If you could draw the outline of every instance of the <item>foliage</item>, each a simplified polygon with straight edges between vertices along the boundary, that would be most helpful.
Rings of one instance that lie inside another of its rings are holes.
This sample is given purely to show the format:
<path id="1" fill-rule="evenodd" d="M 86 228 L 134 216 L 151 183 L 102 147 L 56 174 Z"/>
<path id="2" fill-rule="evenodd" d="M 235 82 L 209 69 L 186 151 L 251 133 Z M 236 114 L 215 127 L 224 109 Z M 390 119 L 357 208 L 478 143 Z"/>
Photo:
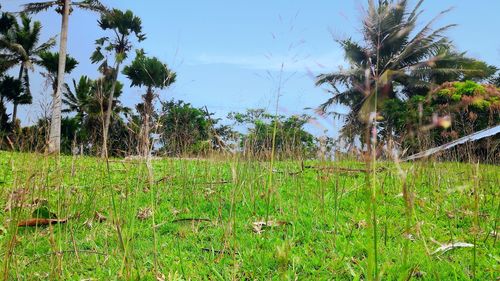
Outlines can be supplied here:
<path id="1" fill-rule="evenodd" d="M 132 47 L 132 43 L 130 40 L 130 35 L 134 34 L 139 42 L 145 40 L 146 38 L 142 31 L 142 22 L 140 18 L 134 15 L 132 11 L 128 10 L 124 12 L 117 9 L 112 9 L 110 12 L 102 13 L 99 22 L 99 27 L 104 31 L 109 30 L 114 32 L 114 38 L 104 37 L 96 40 L 97 47 L 91 57 L 91 61 L 94 63 L 101 61 L 107 62 L 105 55 L 103 51 L 115 53 L 115 58 L 117 62 L 121 62 L 126 59 L 128 53 Z"/>
<path id="2" fill-rule="evenodd" d="M 14 110 L 12 118 L 16 120 L 17 106 L 20 105 L 31 104 L 32 98 L 30 89 L 29 70 L 31 70 L 40 63 L 40 54 L 48 50 L 55 45 L 54 37 L 43 43 L 39 44 L 42 26 L 40 21 L 32 22 L 31 18 L 24 13 L 20 13 L 20 23 L 14 20 L 11 27 L 3 31 L 0 35 L 0 59 L 4 61 L 5 71 L 16 65 L 20 65 L 18 79 L 23 81 L 23 91 L 18 93 L 14 98 L 13 96 L 11 100 L 14 105 Z"/>
<path id="3" fill-rule="evenodd" d="M 172 100 L 170 101 L 161 103 L 162 108 L 159 116 L 159 120 L 160 130 L 159 128 L 161 150 L 163 154 L 179 156 L 188 155 L 197 155 L 205 153 L 213 149 L 221 149 L 231 138 L 231 134 L 235 134 L 232 130 L 226 126 L 216 125 L 221 119 L 212 119 L 212 114 L 201 108 L 195 108 L 190 103 L 186 103 L 182 100 L 176 101 Z"/>
<path id="4" fill-rule="evenodd" d="M 6 111 L 4 101 L 13 101 L 17 97 L 18 97 L 23 90 L 22 81 L 21 81 L 10 76 L 0 76 L 0 132 L 6 132 L 10 130 L 11 125 L 8 121 L 9 117 Z"/>
<path id="5" fill-rule="evenodd" d="M 137 50 L 135 58 L 130 65 L 124 68 L 123 72 L 131 82 L 131 87 L 135 86 L 140 87 L 144 86 L 149 89 L 153 88 L 164 89 L 176 81 L 176 73 L 171 71 L 166 64 L 162 63 L 157 57 L 146 57 L 144 50 Z"/>
<path id="6" fill-rule="evenodd" d="M 268 113 L 263 109 L 251 109 L 243 113 L 239 113 L 233 112 L 228 115 L 228 118 L 234 120 L 236 124 L 245 126 L 248 131 L 246 134 L 242 134 L 240 145 L 244 152 L 251 155 L 262 155 L 266 156 L 271 150 L 273 143 L 273 133 L 276 132 L 275 137 L 275 146 L 276 154 L 281 158 L 293 157 L 299 155 L 309 157 L 316 152 L 315 140 L 314 136 L 304 130 L 304 125 L 308 123 L 310 117 L 306 115 L 294 115 L 287 117 L 281 115 L 275 116 Z"/>
<path id="7" fill-rule="evenodd" d="M 64 131 L 62 133 L 65 138 L 73 137 L 77 145 L 82 146 L 85 152 L 97 152 L 101 144 L 101 140 L 103 124 L 102 125 L 103 116 L 106 112 L 109 92 L 113 82 L 110 78 L 102 77 L 96 80 L 92 80 L 83 75 L 78 81 L 72 80 L 72 87 L 66 85 L 63 93 L 64 97 L 63 102 L 66 107 L 63 112 L 76 114 L 70 121 L 78 126 L 71 126 L 72 129 L 67 131 L 67 137 Z M 119 99 L 122 93 L 123 85 L 118 82 L 115 88 L 114 99 L 114 103 L 112 115 L 112 122 L 111 126 L 115 126 L 115 131 L 110 134 L 111 143 L 120 144 L 119 138 L 126 129 L 121 128 L 125 126 L 119 114 L 128 114 L 131 110 L 122 106 Z M 119 150 L 123 150 L 123 147 L 117 148 L 111 146 L 111 155 L 115 155 L 113 151 Z M 63 129 L 65 124 L 62 124 Z M 70 147 L 66 145 L 66 148 Z"/>
<path id="8" fill-rule="evenodd" d="M 47 71 L 47 73 L 56 78 L 57 78 L 58 67 L 59 57 L 59 53 L 55 52 L 52 52 L 46 51 L 41 53 L 40 54 L 40 60 L 39 64 Z M 66 58 L 66 64 L 65 71 L 66 73 L 70 73 L 75 69 L 78 64 L 78 61 L 74 58 L 70 56 L 67 53 Z"/>
<path id="9" fill-rule="evenodd" d="M 141 114 L 141 128 L 139 138 L 139 145 L 138 150 L 141 155 L 146 155 L 153 149 L 150 145 L 150 128 L 154 125 L 152 117 L 154 117 L 154 106 L 153 102 L 155 95 L 153 91 L 155 89 L 164 89 L 176 81 L 176 73 L 170 70 L 167 65 L 161 62 L 158 58 L 146 56 L 143 50 L 136 50 L 136 56 L 132 63 L 124 68 L 123 72 L 131 82 L 131 87 L 135 86 L 140 87 L 144 86 L 147 87 L 146 93 L 142 97 L 144 101 L 139 111 Z"/>
<path id="10" fill-rule="evenodd" d="M 64 8 L 64 0 L 55 0 L 51 1 L 41 2 L 37 2 L 29 3 L 24 5 L 24 11 L 27 13 L 37 13 L 45 11 L 51 8 L 55 8 L 55 11 L 60 14 L 63 14 Z M 98 12 L 106 12 L 107 8 L 98 0 L 84 0 L 80 1 L 70 1 L 71 7 L 71 12 L 74 6 L 84 10 L 88 10 Z"/>
<path id="11" fill-rule="evenodd" d="M 500 89 L 492 85 L 486 84 L 483 85 L 469 80 L 464 82 L 449 82 L 445 83 L 435 91 L 429 103 L 435 109 L 437 114 L 442 115 L 450 115 L 454 121 L 452 127 L 448 130 L 442 133 L 442 136 L 448 139 L 452 139 L 472 133 L 500 123 Z"/>
<path id="12" fill-rule="evenodd" d="M 384 119 L 381 134 L 391 135 L 396 138 L 401 140 L 403 147 L 411 152 L 416 152 L 430 145 L 434 146 L 443 144 L 456 139 L 495 125 L 500 123 L 500 89 L 493 85 L 487 84 L 480 84 L 470 80 L 462 82 L 446 82 L 432 92 L 428 97 L 420 96 L 415 96 L 406 101 L 388 100 L 383 104 L 381 112 Z M 477 157 L 484 161 L 490 161 L 491 156 L 500 150 L 495 137 L 487 141 L 483 141 L 473 145 Z M 429 144 L 424 146 L 421 139 L 428 138 Z M 447 117 L 452 120 L 450 124 L 443 124 Z M 425 136 L 421 133 L 423 128 L 427 131 Z"/>
<path id="13" fill-rule="evenodd" d="M 483 62 L 468 58 L 464 54 L 454 51 L 451 44 L 444 34 L 452 25 L 447 25 L 433 30 L 432 26 L 437 17 L 424 25 L 421 29 L 417 29 L 417 23 L 421 12 L 420 8 L 423 1 L 419 1 L 412 10 L 409 6 L 409 1 L 403 0 L 393 1 L 368 1 L 367 11 L 363 18 L 361 30 L 364 42 L 360 43 L 356 42 L 350 38 L 338 41 L 344 52 L 350 68 L 327 74 L 322 74 L 317 77 L 317 85 L 328 84 L 332 87 L 331 93 L 332 97 L 319 107 L 323 111 L 332 105 L 339 104 L 346 106 L 350 109 L 350 113 L 344 117 L 345 124 L 341 132 L 350 142 L 354 142 L 356 137 L 363 135 L 364 123 L 377 103 L 379 111 L 386 99 L 399 99 L 390 103 L 396 105 L 407 100 L 416 95 L 426 95 L 434 84 L 461 79 L 486 79 L 494 73 L 495 68 L 487 65 Z M 439 16 L 448 12 L 443 10 Z"/>

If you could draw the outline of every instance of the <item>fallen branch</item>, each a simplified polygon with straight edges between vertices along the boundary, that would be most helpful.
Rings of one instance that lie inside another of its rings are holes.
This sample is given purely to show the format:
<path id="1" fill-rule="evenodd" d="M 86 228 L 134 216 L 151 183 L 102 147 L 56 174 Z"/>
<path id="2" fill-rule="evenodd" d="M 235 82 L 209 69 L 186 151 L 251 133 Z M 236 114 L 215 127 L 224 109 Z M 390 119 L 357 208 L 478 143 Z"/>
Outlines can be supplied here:
<path id="1" fill-rule="evenodd" d="M 30 219 L 18 222 L 18 227 L 25 227 L 40 226 L 56 224 L 61 223 L 59 224 L 66 223 L 67 221 L 67 219 L 55 219 L 37 218 L 34 218 Z"/>

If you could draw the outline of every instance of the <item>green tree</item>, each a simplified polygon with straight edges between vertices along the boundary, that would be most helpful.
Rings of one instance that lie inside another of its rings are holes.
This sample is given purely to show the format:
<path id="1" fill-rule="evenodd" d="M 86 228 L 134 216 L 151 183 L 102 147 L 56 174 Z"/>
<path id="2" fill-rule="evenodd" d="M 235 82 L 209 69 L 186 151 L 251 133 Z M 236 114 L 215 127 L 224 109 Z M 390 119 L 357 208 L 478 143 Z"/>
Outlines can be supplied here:
<path id="1" fill-rule="evenodd" d="M 51 38 L 46 42 L 39 44 L 42 26 L 39 21 L 33 22 L 26 14 L 22 13 L 20 15 L 21 24 L 15 21 L 10 29 L 4 31 L 0 39 L 0 46 L 3 50 L 3 59 L 10 62 L 9 65 L 20 65 L 18 79 L 23 81 L 23 91 L 18 95 L 12 99 L 13 105 L 13 110 L 12 119 L 15 123 L 17 116 L 17 111 L 18 105 L 29 104 L 33 101 L 30 89 L 29 70 L 33 70 L 35 64 L 39 64 L 40 58 L 40 54 L 46 51 L 55 45 L 55 39 Z"/>
<path id="2" fill-rule="evenodd" d="M 438 83 L 443 79 L 453 79 L 457 76 L 465 77 L 472 74 L 468 68 L 474 68 L 479 66 L 476 61 L 466 58 L 461 54 L 454 52 L 451 44 L 444 34 L 453 24 L 434 29 L 432 27 L 437 17 L 425 24 L 421 29 L 417 29 L 417 23 L 422 11 L 420 9 L 423 0 L 418 1 L 415 7 L 410 9 L 408 0 L 386 1 L 379 0 L 377 5 L 373 0 L 369 0 L 367 12 L 364 16 L 361 30 L 364 40 L 361 44 L 349 38 L 338 41 L 344 51 L 350 67 L 332 73 L 322 74 L 317 77 L 316 85 L 329 84 L 332 88 L 331 92 L 332 97 L 319 107 L 324 111 L 331 105 L 340 104 L 348 107 L 351 111 L 345 118 L 345 124 L 341 132 L 352 141 L 357 136 L 361 135 L 365 123 L 372 112 L 380 108 L 384 101 L 388 99 L 397 99 L 404 100 L 428 91 L 435 85 L 434 81 Z M 448 12 L 443 10 L 439 16 Z"/>
<path id="3" fill-rule="evenodd" d="M 0 78 L 0 132 L 6 133 L 9 130 L 10 126 L 8 122 L 8 116 L 6 112 L 4 101 L 11 101 L 18 97 L 23 90 L 21 81 L 10 76 L 4 76 Z"/>
<path id="4" fill-rule="evenodd" d="M 494 85 L 488 84 L 482 84 L 469 80 L 465 81 L 445 82 L 426 96 L 417 95 L 406 101 L 402 101 L 394 99 L 385 103 L 381 111 L 385 120 L 384 126 L 391 126 L 398 136 L 402 147 L 410 153 L 415 153 L 430 146 L 435 147 L 500 123 L 500 89 Z M 482 161 L 491 161 L 500 151 L 500 143 L 498 138 L 488 138 L 468 145 L 469 151 L 474 151 L 473 155 Z M 463 157 L 471 157 L 469 153 L 454 155 L 453 160 L 471 160 Z"/>
<path id="5" fill-rule="evenodd" d="M 76 135 L 77 141 L 83 144 L 84 148 L 93 147 L 96 149 L 101 145 L 103 126 L 103 116 L 108 107 L 107 105 L 109 92 L 112 85 L 112 79 L 108 77 L 102 77 L 96 80 L 92 80 L 85 76 L 83 76 L 77 81 L 73 79 L 72 86 L 66 85 L 63 94 L 63 103 L 65 107 L 62 112 L 69 113 L 75 113 L 74 118 L 78 125 L 78 129 Z M 112 123 L 121 121 L 120 114 L 125 113 L 129 113 L 129 109 L 120 105 L 119 97 L 122 95 L 123 84 L 117 83 L 115 87 L 114 99 L 113 104 Z"/>
<path id="6" fill-rule="evenodd" d="M 74 112 L 79 120 L 83 121 L 86 116 L 89 112 L 93 112 L 99 109 L 90 110 L 90 103 L 93 92 L 94 82 L 86 76 L 81 76 L 78 82 L 73 78 L 72 83 L 73 89 L 71 89 L 69 85 L 65 83 L 65 90 L 63 93 L 63 103 L 66 107 L 62 111 L 66 113 Z"/>
<path id="7" fill-rule="evenodd" d="M 0 12 L 1 12 L 0 16 L 0 33 L 2 33 L 10 29 L 13 25 L 15 21 L 15 17 L 10 13 L 6 12 L 2 12 L 1 11 L 2 8 L 0 4 Z"/>
<path id="8" fill-rule="evenodd" d="M 491 78 L 490 81 L 490 83 L 498 87 L 500 87 L 500 71 L 496 76 Z"/>
<path id="9" fill-rule="evenodd" d="M 226 148 L 227 142 L 230 141 L 234 133 L 229 126 L 218 125 L 219 119 L 212 118 L 213 114 L 208 112 L 206 109 L 193 107 L 192 105 L 181 100 L 177 101 L 172 100 L 167 102 L 161 102 L 161 111 L 159 115 L 159 124 L 161 129 L 159 130 L 160 138 L 159 143 L 162 147 L 162 152 L 168 155 L 182 156 L 192 154 L 197 155 L 212 150 L 220 150 Z"/>
<path id="10" fill-rule="evenodd" d="M 55 52 L 51 52 L 45 51 L 47 52 L 43 52 L 39 55 L 40 57 L 39 65 L 45 69 L 45 72 L 42 72 L 41 75 L 46 78 L 48 83 L 50 84 L 53 91 L 53 95 L 55 95 L 57 90 L 57 77 L 58 71 L 59 53 Z M 76 59 L 67 55 L 66 56 L 65 64 L 66 62 L 65 71 L 68 75 L 70 73 L 77 67 L 78 63 Z"/>
<path id="11" fill-rule="evenodd" d="M 69 22 L 69 16 L 73 8 L 76 7 L 81 9 L 99 12 L 101 13 L 108 10 L 97 0 L 85 0 L 78 2 L 74 2 L 70 0 L 52 0 L 54 1 L 36 2 L 24 5 L 24 11 L 28 13 L 37 13 L 54 8 L 57 13 L 62 16 L 60 37 L 58 70 L 56 92 L 53 98 L 50 134 L 49 141 L 49 153 L 60 153 L 61 133 L 61 121 L 62 99 L 62 93 L 64 82 L 64 78 L 66 62 L 67 43 Z"/>
<path id="12" fill-rule="evenodd" d="M 108 105 L 104 121 L 103 136 L 103 158 L 107 152 L 107 142 L 112 110 L 114 89 L 118 80 L 118 76 L 122 62 L 127 58 L 128 54 L 132 47 L 131 36 L 133 33 L 139 42 L 144 40 L 145 36 L 142 32 L 142 23 L 140 18 L 136 16 L 129 9 L 125 12 L 113 8 L 110 12 L 102 14 L 99 23 L 100 28 L 105 31 L 108 30 L 113 31 L 114 37 L 104 37 L 96 40 L 97 47 L 91 57 L 93 63 L 101 62 L 101 68 L 108 68 L 108 60 L 104 52 L 114 52 L 114 66 L 112 69 L 112 86 L 110 90 Z"/>
<path id="13" fill-rule="evenodd" d="M 142 125 L 140 137 L 140 146 L 139 150 L 141 155 L 145 156 L 149 154 L 150 144 L 149 136 L 150 130 L 150 118 L 153 112 L 154 89 L 164 89 L 176 81 L 176 73 L 170 70 L 167 65 L 163 63 L 156 57 L 147 57 L 143 50 L 137 50 L 135 58 L 132 63 L 124 68 L 123 72 L 131 81 L 131 86 L 146 87 L 146 92 L 143 96 Z"/>
<path id="14" fill-rule="evenodd" d="M 4 36 L 4 35 L 7 31 L 11 29 L 16 21 L 15 17 L 10 13 L 6 12 L 1 12 L 0 17 L 0 36 Z M 7 59 L 3 53 L 4 52 L 0 52 L 0 77 L 10 68 L 16 64 L 16 62 L 7 60 Z M 1 10 L 1 4 L 0 6 L 0 12 Z"/>
<path id="15" fill-rule="evenodd" d="M 272 149 L 273 141 L 273 132 L 276 127 L 275 144 L 276 155 L 280 158 L 284 158 L 300 156 L 311 156 L 316 150 L 315 140 L 314 136 L 305 130 L 304 127 L 311 118 L 306 115 L 295 115 L 287 117 L 281 115 L 277 117 L 267 112 L 263 109 L 250 109 L 243 113 L 237 113 L 233 112 L 228 115 L 228 118 L 235 121 L 236 125 L 245 127 L 249 132 L 241 135 L 241 140 L 240 145 L 246 154 L 268 157 Z"/>

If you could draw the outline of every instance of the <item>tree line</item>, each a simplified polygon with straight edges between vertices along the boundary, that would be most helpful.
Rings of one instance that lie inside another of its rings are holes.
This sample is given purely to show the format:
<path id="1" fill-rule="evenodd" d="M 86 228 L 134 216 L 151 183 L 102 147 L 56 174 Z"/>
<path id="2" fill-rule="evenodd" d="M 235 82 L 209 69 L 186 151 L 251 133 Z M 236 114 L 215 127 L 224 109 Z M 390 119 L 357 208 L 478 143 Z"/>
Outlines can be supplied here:
<path id="1" fill-rule="evenodd" d="M 228 117 L 232 124 L 223 125 L 205 108 L 196 108 L 182 101 L 161 101 L 159 109 L 155 105 L 159 92 L 176 82 L 176 74 L 165 63 L 137 46 L 147 38 L 142 31 L 142 20 L 129 10 L 123 11 L 106 7 L 96 0 L 73 1 L 61 0 L 26 4 L 18 15 L 2 11 L 0 22 L 0 105 L 1 144 L 4 149 L 44 150 L 50 153 L 70 153 L 77 150 L 81 153 L 106 156 L 145 155 L 153 150 L 160 154 L 171 155 L 201 154 L 210 151 L 238 150 L 249 155 L 267 155 L 274 144 L 280 155 L 314 156 L 324 144 L 304 129 L 311 116 L 276 116 L 261 109 L 251 109 L 242 113 L 232 112 Z M 445 11 L 419 28 L 422 0 L 413 7 L 405 0 L 383 1 L 368 1 L 361 23 L 361 41 L 345 38 L 337 41 L 345 53 L 349 66 L 336 72 L 317 75 L 316 86 L 326 87 L 332 96 L 317 108 L 319 113 L 343 120 L 340 138 L 352 148 L 360 145 L 362 150 L 367 150 L 370 139 L 366 129 L 373 124 L 380 150 L 390 142 L 408 153 L 444 143 L 471 133 L 500 123 L 500 74 L 495 66 L 468 56 L 457 49 L 446 35 L 446 31 L 456 26 L 452 24 L 434 28 L 435 20 L 449 11 Z M 69 17 L 75 8 L 97 13 L 99 17 L 97 24 L 105 35 L 95 40 L 95 50 L 90 57 L 90 62 L 95 64 L 100 74 L 98 78 L 81 77 L 68 83 L 64 83 L 64 75 L 72 72 L 79 62 L 66 53 Z M 29 74 L 38 68 L 52 91 L 52 109 L 33 126 L 21 127 L 17 115 L 17 107 L 32 104 Z M 51 9 L 62 17 L 58 52 L 51 51 L 56 44 L 56 37 L 40 43 L 41 23 L 31 19 L 29 15 Z M 131 86 L 143 88 L 142 102 L 133 109 L 123 106 L 120 101 L 124 85 L 118 81 L 121 74 L 131 81 Z M 494 159 L 499 157 L 500 143 L 499 137 L 493 137 L 474 146 L 471 151 L 483 159 Z M 349 114 L 340 114 L 331 110 L 336 104 L 349 107 Z M 135 56 L 129 65 L 123 65 L 128 56 Z M 13 68 L 19 70 L 16 77 L 8 75 Z M 12 103 L 12 113 L 7 112 L 5 103 Z M 245 133 L 237 132 L 235 127 L 246 127 Z"/>

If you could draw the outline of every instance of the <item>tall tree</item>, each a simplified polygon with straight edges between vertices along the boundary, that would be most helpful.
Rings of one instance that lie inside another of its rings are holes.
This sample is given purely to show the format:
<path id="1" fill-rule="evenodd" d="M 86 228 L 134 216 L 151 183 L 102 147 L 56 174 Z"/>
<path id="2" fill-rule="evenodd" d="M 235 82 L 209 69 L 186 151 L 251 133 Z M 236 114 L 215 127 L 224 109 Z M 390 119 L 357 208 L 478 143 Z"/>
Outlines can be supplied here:
<path id="1" fill-rule="evenodd" d="M 19 82 L 19 91 L 11 91 L 9 87 L 4 84 L 6 79 L 14 79 L 11 77 L 7 77 L 3 74 L 11 67 L 16 63 L 12 61 L 8 61 L 3 53 L 0 53 L 0 132 L 4 132 L 8 130 L 8 116 L 4 102 L 7 97 L 13 96 L 12 92 L 21 92 L 21 85 Z M 0 17 L 0 37 L 4 36 L 5 32 L 12 28 L 15 22 L 15 17 L 11 13 L 5 12 L 1 12 Z M 1 4 L 0 9 L 1 11 Z"/>
<path id="2" fill-rule="evenodd" d="M 14 24 L 16 21 L 15 16 L 8 12 L 1 12 L 0 17 L 0 36 L 4 36 L 2 35 L 9 30 L 14 26 Z M 0 74 L 3 73 L 4 69 L 0 69 Z M 1 9 L 1 4 L 0 6 L 0 11 Z"/>
<path id="3" fill-rule="evenodd" d="M 138 50 L 135 58 L 131 65 L 125 67 L 123 72 L 131 81 L 131 86 L 146 87 L 146 92 L 142 97 L 144 102 L 142 112 L 142 127 L 141 129 L 139 151 L 143 156 L 147 156 L 149 154 L 150 144 L 149 138 L 150 126 L 150 118 L 153 112 L 154 89 L 164 89 L 176 81 L 176 73 L 170 70 L 167 65 L 163 63 L 156 57 L 147 57 L 143 50 Z"/>
<path id="4" fill-rule="evenodd" d="M 128 54 L 132 47 L 131 36 L 133 33 L 139 42 L 144 40 L 145 36 L 142 32 L 142 23 L 140 18 L 136 16 L 129 10 L 124 12 L 117 9 L 113 9 L 108 13 L 102 14 L 99 25 L 103 31 L 109 30 L 114 32 L 113 38 L 105 37 L 96 40 L 97 47 L 91 58 L 93 63 L 101 62 L 101 68 L 108 68 L 108 60 L 104 52 L 112 52 L 114 55 L 114 66 L 112 70 L 112 85 L 108 99 L 106 114 L 104 121 L 103 134 L 103 157 L 107 156 L 107 142 L 109 126 L 110 126 L 113 101 L 113 95 L 117 82 L 121 63 L 127 58 Z"/>
<path id="5" fill-rule="evenodd" d="M 10 127 L 8 123 L 8 117 L 4 103 L 4 101 L 11 101 L 15 99 L 23 90 L 22 83 L 21 81 L 10 76 L 3 76 L 0 80 L 0 132 L 7 132 Z"/>
<path id="6" fill-rule="evenodd" d="M 13 110 L 12 119 L 15 124 L 17 117 L 17 109 L 19 104 L 30 104 L 32 99 L 29 80 L 29 70 L 33 70 L 35 64 L 39 64 L 40 59 L 39 57 L 41 53 L 46 51 L 55 45 L 55 39 L 52 38 L 42 44 L 38 44 L 40 39 L 42 24 L 38 21 L 33 22 L 25 13 L 20 13 L 21 24 L 15 21 L 12 27 L 5 31 L 0 39 L 0 46 L 3 50 L 2 58 L 10 65 L 20 65 L 18 79 L 23 81 L 23 91 L 18 95 L 12 99 L 13 105 Z"/>
<path id="7" fill-rule="evenodd" d="M 455 57 L 440 53 L 441 49 L 451 49 L 451 44 L 444 34 L 453 24 L 447 25 L 436 29 L 432 27 L 437 18 L 448 11 L 444 11 L 417 31 L 417 22 L 421 13 L 420 7 L 424 0 L 418 1 L 415 7 L 411 9 L 407 0 L 377 1 L 369 0 L 367 10 L 364 16 L 361 30 L 363 37 L 363 43 L 358 43 L 350 38 L 338 41 L 345 53 L 350 68 L 327 74 L 322 74 L 317 77 L 316 85 L 329 84 L 332 88 L 332 97 L 319 107 L 322 111 L 334 104 L 342 104 L 352 109 L 345 118 L 346 123 L 342 131 L 352 139 L 355 135 L 359 135 L 364 123 L 379 101 L 378 106 L 385 99 L 401 98 L 412 96 L 421 91 L 401 91 L 400 88 L 417 89 L 429 89 L 432 85 L 432 77 L 437 74 L 454 73 L 461 71 L 455 68 L 440 67 L 435 63 L 444 59 L 452 62 Z"/>
<path id="8" fill-rule="evenodd" d="M 98 143 L 101 139 L 103 124 L 103 114 L 107 108 L 108 97 L 112 83 L 111 78 L 102 77 L 96 80 L 92 80 L 83 75 L 78 81 L 73 79 L 72 87 L 66 84 L 63 94 L 63 103 L 65 107 L 62 112 L 70 113 L 71 112 L 76 113 L 75 120 L 79 126 L 77 135 L 81 140 L 87 144 L 93 144 L 94 147 L 98 147 L 101 143 Z M 120 119 L 120 114 L 129 112 L 128 108 L 122 106 L 118 98 L 122 93 L 123 85 L 119 81 L 115 87 L 113 105 L 112 110 L 113 122 Z"/>
<path id="9" fill-rule="evenodd" d="M 68 32 L 69 16 L 72 10 L 72 7 L 77 7 L 81 9 L 99 12 L 101 13 L 106 11 L 106 9 L 99 0 L 85 0 L 78 2 L 73 2 L 69 0 L 53 0 L 55 1 L 38 2 L 26 4 L 24 10 L 29 13 L 36 13 L 50 9 L 55 7 L 55 11 L 60 14 L 62 19 L 61 26 L 58 69 L 57 82 L 57 88 L 56 93 L 53 98 L 50 134 L 49 139 L 49 153 L 60 153 L 61 133 L 61 115 L 62 99 L 61 94 L 63 89 L 64 79 Z"/>
<path id="10" fill-rule="evenodd" d="M 94 85 L 94 81 L 93 81 L 86 76 L 81 76 L 79 80 L 72 79 L 72 88 L 67 84 L 65 84 L 65 90 L 63 93 L 63 103 L 67 107 L 61 111 L 68 113 L 72 112 L 76 113 L 76 117 L 80 120 L 83 120 L 89 111 L 89 106 L 92 95 Z"/>
<path id="11" fill-rule="evenodd" d="M 58 71 L 59 53 L 55 52 L 44 52 L 40 54 L 40 58 L 39 65 L 45 69 L 45 72 L 42 72 L 41 75 L 46 78 L 48 83 L 50 84 L 53 91 L 53 95 L 55 95 L 57 90 L 57 79 Z M 65 67 L 65 73 L 68 74 L 72 72 L 76 67 L 78 65 L 78 61 L 74 58 L 66 54 Z"/>

